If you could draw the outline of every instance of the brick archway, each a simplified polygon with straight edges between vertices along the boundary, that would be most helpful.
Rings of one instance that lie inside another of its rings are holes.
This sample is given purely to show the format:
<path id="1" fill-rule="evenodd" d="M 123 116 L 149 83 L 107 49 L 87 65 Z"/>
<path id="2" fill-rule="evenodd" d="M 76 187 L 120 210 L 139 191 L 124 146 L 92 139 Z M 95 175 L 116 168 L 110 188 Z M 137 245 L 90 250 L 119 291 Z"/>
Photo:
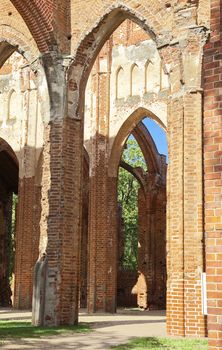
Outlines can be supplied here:
<path id="1" fill-rule="evenodd" d="M 89 30 L 83 34 L 83 38 L 77 46 L 70 69 L 67 73 L 67 91 L 60 93 L 61 103 L 58 103 L 58 91 L 54 80 L 52 86 L 55 90 L 55 117 L 48 126 L 45 134 L 46 146 L 44 151 L 45 167 L 43 173 L 44 212 L 42 216 L 42 226 L 44 250 L 41 254 L 42 264 L 47 253 L 48 269 L 46 276 L 46 286 L 45 299 L 47 307 L 43 312 L 41 320 L 42 324 L 54 325 L 77 322 L 78 318 L 79 254 L 79 230 L 81 215 L 81 197 L 83 146 L 84 94 L 89 73 L 101 47 L 112 33 L 124 19 L 130 18 L 150 33 L 150 36 L 158 42 L 158 46 L 168 66 L 172 85 L 171 96 L 168 101 L 170 165 L 169 180 L 171 190 L 169 194 L 168 236 L 170 248 L 168 259 L 170 270 L 168 284 L 170 292 L 168 306 L 168 330 L 173 335 L 203 335 L 205 326 L 201 312 L 201 298 L 200 275 L 203 268 L 202 249 L 202 210 L 203 206 L 202 195 L 202 161 L 201 126 L 202 120 L 200 74 L 203 43 L 206 37 L 204 29 L 193 26 L 186 27 L 184 16 L 175 11 L 171 18 L 165 8 L 165 3 L 158 1 L 154 3 L 165 12 L 163 17 L 167 16 L 170 36 L 164 34 L 162 30 L 165 23 L 159 15 L 160 21 L 156 20 L 155 6 L 151 9 L 140 7 L 133 10 L 127 5 L 129 1 L 123 1 L 120 6 L 109 8 Z M 107 312 L 115 308 L 112 298 L 115 282 L 112 275 L 110 281 L 104 286 L 105 292 L 108 297 Z M 63 80 L 58 80 L 60 84 L 65 81 L 64 76 L 65 69 L 60 60 L 58 65 L 59 69 L 55 78 L 62 76 Z M 101 193 L 101 185 L 96 188 L 101 203 L 105 203 Z M 195 10 L 191 13 L 188 7 L 192 25 L 195 21 Z M 107 250 L 110 255 L 113 242 L 110 239 Z M 100 288 L 101 303 L 104 304 L 103 288 Z M 116 208 L 111 207 L 110 216 L 115 215 Z M 193 327 L 193 312 L 196 312 L 195 327 Z M 112 182 L 109 183 L 108 193 L 112 193 Z M 190 200 L 192 193 L 199 194 Z M 56 197 L 58 205 L 55 209 L 54 202 Z M 186 40 L 180 41 L 180 33 Z M 110 269 L 104 273 L 113 275 Z M 111 260 L 109 254 L 107 254 L 107 260 Z M 192 262 L 188 258 L 193 255 Z M 192 297 L 188 291 L 192 289 Z M 107 215 L 104 209 L 103 216 Z M 180 11 L 184 10 L 182 4 Z M 63 121 L 62 112 L 65 117 Z M 59 242 L 63 242 L 62 247 Z"/>
<path id="2" fill-rule="evenodd" d="M 33 36 L 39 48 L 40 52 L 46 52 L 50 50 L 55 42 L 53 33 L 53 29 L 51 24 L 52 14 L 52 9 L 51 2 L 47 2 L 43 0 L 40 1 L 38 0 L 29 1 L 11 0 L 12 3 L 24 20 L 26 24 Z"/>
<path id="3" fill-rule="evenodd" d="M 19 167 L 18 159 L 15 152 L 14 151 L 8 142 L 2 138 L 0 138 L 0 149 L 1 153 L 3 151 L 7 153 L 12 160 L 13 158 L 13 160 L 17 167 Z"/>
<path id="4" fill-rule="evenodd" d="M 140 308 L 159 309 L 166 309 L 166 166 L 166 160 L 165 156 L 159 154 L 151 135 L 145 126 L 141 121 L 144 117 L 149 116 L 157 121 L 158 118 L 142 108 L 133 113 L 123 124 L 118 133 L 114 142 L 109 164 L 112 168 L 117 165 L 113 163 L 112 154 L 120 159 L 126 139 L 130 134 L 134 136 L 143 154 L 148 170 L 144 172 L 138 169 L 139 181 L 141 185 L 138 191 L 138 273 L 131 271 L 125 271 L 121 266 L 121 257 L 123 253 L 124 240 L 120 222 L 120 218 L 116 219 L 119 223 L 117 229 L 118 262 L 117 277 L 117 299 L 121 306 L 139 306 Z M 117 174 L 118 167 L 120 166 L 129 171 L 137 178 L 137 168 L 133 170 L 126 164 L 119 160 L 117 167 L 114 172 Z M 118 178 L 116 174 L 116 187 Z M 123 243 L 119 245 L 118 241 Z M 132 295 L 133 290 L 134 296 Z"/>
<path id="5" fill-rule="evenodd" d="M 31 308 L 32 302 L 33 272 L 33 268 L 38 256 L 39 242 L 39 223 L 41 212 L 41 186 L 37 181 L 39 164 L 37 164 L 42 145 L 41 142 L 41 134 L 38 142 L 33 141 L 33 134 L 40 129 L 42 120 L 40 113 L 40 109 L 45 111 L 44 115 L 46 118 L 49 111 L 48 104 L 48 93 L 44 69 L 38 60 L 39 56 L 39 52 L 34 42 L 30 42 L 28 38 L 13 27 L 1 24 L 0 51 L 0 65 L 3 66 L 7 59 L 15 52 L 15 60 L 19 57 L 24 65 L 20 71 L 18 88 L 16 90 L 16 99 L 18 95 L 18 112 L 16 109 L 14 122 L 19 124 L 26 136 L 26 141 L 18 132 L 14 137 L 10 130 L 12 128 L 7 128 L 6 137 L 16 150 L 16 154 L 19 161 L 18 202 L 17 208 L 16 233 L 15 269 L 14 302 L 13 306 L 17 308 L 27 309 Z M 5 118 L 7 118 L 10 112 L 10 90 L 4 108 L 4 112 Z M 7 78 L 9 86 L 12 84 L 14 68 L 12 63 L 10 73 Z M 34 132 L 30 138 L 30 129 L 29 129 L 32 119 L 32 124 Z M 29 122 L 24 127 L 24 121 L 26 117 Z M 9 123 L 8 118 L 2 123 Z M 35 104 L 33 110 L 31 102 Z M 1 135 L 5 135 L 3 129 Z M 38 127 L 35 121 L 38 120 Z M 18 65 L 19 70 L 22 65 Z M 44 94 L 44 103 L 42 100 Z M 24 255 L 24 246 L 26 250 Z M 42 84 L 41 88 L 39 89 L 40 84 Z M 37 88 L 39 90 L 37 95 Z"/>
<path id="6" fill-rule="evenodd" d="M 118 168 L 121 156 L 122 149 L 125 142 L 128 137 L 133 131 L 133 130 L 141 120 L 145 117 L 149 117 L 155 121 L 166 131 L 166 127 L 155 114 L 144 108 L 139 108 L 133 112 L 123 124 L 120 128 L 115 138 L 110 155 L 108 171 L 109 176 L 117 176 Z M 145 139 L 145 143 L 147 140 L 150 146 L 150 149 L 147 149 L 147 143 L 145 146 L 144 156 L 146 160 L 150 156 L 153 161 L 153 166 L 157 171 L 158 162 L 155 158 L 155 145 L 153 145 L 153 140 L 151 143 L 151 137 L 146 130 L 139 130 L 142 131 L 140 136 L 138 131 L 135 136 L 137 136 L 137 141 L 140 141 L 142 144 L 142 152 L 144 148 L 142 139 L 139 140 L 139 137 L 143 135 Z"/>
<path id="7" fill-rule="evenodd" d="M 80 42 L 74 54 L 74 59 L 68 71 L 68 117 L 82 120 L 83 118 L 85 87 L 91 70 L 99 52 L 107 40 L 124 20 L 129 19 L 135 22 L 143 29 L 147 32 L 154 41 L 157 41 L 157 33 L 162 31 L 165 26 L 155 19 L 155 12 L 150 11 L 147 17 L 125 4 L 122 5 L 112 6 L 103 14 L 100 20 Z M 164 60 L 163 62 L 163 68 L 164 66 Z M 157 7 L 160 5 L 159 2 Z"/>
<path id="8" fill-rule="evenodd" d="M 8 307 L 12 305 L 12 291 L 10 283 L 10 279 L 12 276 L 12 261 L 13 259 L 11 247 L 13 246 L 12 239 L 14 231 L 12 235 L 12 219 L 13 197 L 13 193 L 18 194 L 18 161 L 16 155 L 12 149 L 6 141 L 0 138 L 0 227 L 1 236 L 0 243 L 1 258 L 0 275 L 1 290 L 0 295 L 0 307 Z"/>
<path id="9" fill-rule="evenodd" d="M 28 38 L 23 35 L 16 29 L 10 26 L 6 25 L 1 25 L 2 32 L 0 38 L 0 45 L 1 43 L 0 52 L 1 57 L 0 60 L 0 67 L 1 67 L 14 51 L 18 51 L 29 63 L 33 62 L 38 58 L 39 54 L 39 53 L 35 46 L 28 43 Z"/>
<path id="10" fill-rule="evenodd" d="M 141 192 L 140 197 L 144 200 L 145 192 L 149 193 L 150 197 L 145 199 L 147 202 L 147 211 L 151 203 L 158 202 L 158 197 L 160 193 L 155 194 L 156 197 L 154 201 L 153 194 L 156 190 L 150 194 L 148 190 L 154 187 L 158 175 L 163 181 L 163 190 L 160 195 L 165 194 L 165 175 L 162 174 L 163 170 L 163 163 L 151 136 L 144 125 L 138 123 L 147 115 L 152 115 L 153 119 L 157 120 L 161 123 L 156 116 L 141 107 L 133 113 L 122 125 L 116 137 L 108 163 L 108 172 L 104 172 L 104 167 L 99 164 L 95 165 L 97 170 L 93 169 L 90 174 L 90 186 L 89 188 L 90 196 L 89 235 L 89 250 L 88 290 L 88 308 L 89 312 L 105 311 L 112 312 L 116 312 L 117 298 L 117 266 L 118 254 L 117 249 L 118 243 L 117 234 L 118 230 L 117 225 L 118 221 L 117 198 L 117 188 L 118 170 L 123 146 L 128 136 L 132 133 L 140 145 L 146 161 L 150 170 L 149 177 L 149 189 L 145 185 Z M 165 209 L 164 205 L 165 201 L 162 197 L 162 208 L 164 213 Z M 141 238 L 147 242 L 147 237 L 151 237 L 151 232 L 147 234 L 145 239 Z M 144 252 L 140 254 L 140 263 L 143 255 Z M 150 219 L 145 215 L 145 221 Z M 165 220 L 162 221 L 165 228 Z M 154 227 L 149 229 L 153 231 Z M 109 270 L 108 274 L 104 273 Z"/>

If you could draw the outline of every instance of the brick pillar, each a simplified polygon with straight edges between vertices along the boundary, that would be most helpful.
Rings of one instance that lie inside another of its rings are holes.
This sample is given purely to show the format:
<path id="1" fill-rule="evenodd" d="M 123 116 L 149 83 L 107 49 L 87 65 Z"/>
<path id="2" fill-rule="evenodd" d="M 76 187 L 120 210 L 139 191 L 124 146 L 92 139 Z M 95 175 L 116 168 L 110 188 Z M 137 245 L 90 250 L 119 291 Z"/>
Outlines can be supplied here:
<path id="1" fill-rule="evenodd" d="M 203 45 L 206 39 L 205 31 L 200 27 L 198 31 L 190 29 L 188 35 L 189 41 L 187 45 L 180 44 L 176 46 L 167 48 L 165 52 L 165 59 L 170 61 L 172 65 L 171 78 L 171 100 L 169 105 L 168 126 L 169 154 L 169 164 L 167 176 L 167 249 L 167 329 L 169 334 L 184 336 L 205 336 L 205 320 L 202 314 L 201 291 L 201 274 L 204 270 L 203 241 L 203 189 L 202 140 L 202 106 L 201 83 L 201 73 Z M 170 52 L 171 56 L 166 57 Z"/>
<path id="2" fill-rule="evenodd" d="M 46 53 L 41 59 L 47 79 L 47 84 L 42 84 L 41 92 L 45 102 L 43 111 L 46 115 L 44 121 L 44 135 L 43 166 L 41 188 L 41 213 L 40 226 L 39 257 L 34 270 L 33 306 L 32 321 L 34 325 L 52 326 L 77 324 L 78 320 L 79 292 L 80 250 L 80 246 L 82 191 L 83 139 L 83 122 L 75 115 L 67 117 L 67 90 L 66 69 L 63 65 L 64 61 L 54 54 Z M 70 84 L 69 90 L 76 88 Z"/>
<path id="3" fill-rule="evenodd" d="M 156 224 L 155 220 L 156 210 L 156 204 L 157 190 L 155 187 L 154 178 L 150 178 L 148 181 L 150 182 L 147 187 L 146 192 L 146 198 L 147 218 L 148 228 L 146 232 L 147 236 L 147 243 L 146 252 L 148 260 L 147 272 L 148 288 L 148 305 L 151 309 L 155 308 L 155 304 L 156 292 L 155 288 L 156 284 L 156 273 L 155 269 L 156 265 L 156 235 L 155 228 Z"/>
<path id="4" fill-rule="evenodd" d="M 203 219 L 202 214 L 203 206 L 202 191 L 202 143 L 201 130 L 202 126 L 201 103 L 202 95 L 197 92 L 192 94 L 187 94 L 182 98 L 174 101 L 171 106 L 171 110 L 174 116 L 169 128 L 170 132 L 169 138 L 170 142 L 169 148 L 170 150 L 169 154 L 170 164 L 168 172 L 168 208 L 167 263 L 168 284 L 167 317 L 167 327 L 170 334 L 186 336 L 205 336 L 205 322 L 202 313 L 201 288 L 201 273 L 204 269 L 203 260 Z M 196 318 L 192 318 L 195 312 Z M 177 110 L 176 117 L 174 111 Z"/>
<path id="5" fill-rule="evenodd" d="M 164 185 L 156 186 L 155 180 L 155 176 L 147 176 L 147 188 L 144 189 L 140 188 L 138 195 L 138 214 L 139 236 L 138 261 L 138 269 L 145 278 L 147 286 L 147 295 L 143 297 L 144 300 L 141 306 L 153 309 L 165 309 L 166 297 L 166 189 Z M 138 294 L 139 292 L 139 285 L 138 287 Z"/>
<path id="6" fill-rule="evenodd" d="M 45 127 L 45 144 L 43 155 L 42 196 L 41 202 L 42 208 L 40 226 L 40 231 L 39 258 L 35 267 L 33 302 L 33 324 L 38 325 L 51 325 L 74 324 L 78 322 L 80 251 L 81 194 L 80 188 L 82 163 L 82 126 L 80 122 L 73 119 L 68 118 L 52 121 Z"/>
<path id="7" fill-rule="evenodd" d="M 15 262 L 15 275 L 14 298 L 14 308 L 27 309 L 31 308 L 32 304 L 33 269 L 38 256 L 39 230 L 39 217 L 40 205 L 39 190 L 35 184 L 35 177 L 27 178 L 19 179 L 18 204 L 17 208 L 16 225 L 16 233 L 15 237 L 16 241 Z"/>
<path id="8" fill-rule="evenodd" d="M 92 136 L 92 149 L 90 159 L 90 179 L 89 232 L 89 261 L 88 288 L 89 292 L 88 297 L 88 308 L 89 312 L 103 311 L 111 312 L 115 312 L 116 306 L 116 248 L 113 235 L 116 235 L 114 228 L 116 219 L 112 222 L 108 222 L 113 212 L 113 207 L 117 201 L 116 192 L 116 178 L 112 179 L 108 178 L 108 168 L 107 164 L 108 158 L 109 117 L 109 86 L 110 72 L 109 41 L 107 47 L 107 55 L 102 57 L 103 61 L 102 72 L 100 65 L 100 57 L 97 58 L 96 69 L 94 76 L 96 100 L 96 116 L 95 135 Z M 104 63 L 105 59 L 107 66 L 104 70 Z"/>
<path id="9" fill-rule="evenodd" d="M 222 52 L 221 29 L 222 4 L 221 0 L 211 1 L 211 30 L 209 42 L 205 45 L 204 54 L 204 68 L 203 72 L 204 76 L 204 166 L 205 174 L 204 178 L 205 192 L 205 220 L 206 242 L 206 262 L 207 284 L 208 329 L 209 345 L 209 350 L 218 350 L 222 348 L 222 279 L 221 275 L 222 271 L 222 205 L 221 196 L 222 174 L 222 163 L 221 150 L 222 130 L 221 126 L 222 114 Z"/>
<path id="10" fill-rule="evenodd" d="M 155 228 L 154 232 L 155 246 L 155 284 L 154 291 L 155 289 L 154 307 L 158 309 L 166 309 L 166 186 L 161 185 L 158 190 L 155 203 Z"/>
<path id="11" fill-rule="evenodd" d="M 87 290 L 88 268 L 88 218 L 89 196 L 89 173 L 88 164 L 86 164 L 86 160 L 84 161 L 83 178 L 83 190 L 82 213 L 82 223 L 81 246 L 81 251 L 80 278 L 80 308 L 86 308 L 87 306 Z"/>
<path id="12" fill-rule="evenodd" d="M 204 246 L 203 219 L 203 179 L 202 144 L 202 96 L 201 92 L 197 91 L 193 93 L 187 93 L 184 97 L 184 127 L 183 131 L 184 137 L 184 158 L 183 162 L 184 172 L 184 203 L 183 207 L 184 215 L 183 221 L 184 231 L 184 238 L 183 242 L 184 246 L 184 310 L 185 332 L 185 336 L 205 336 L 205 319 L 202 313 L 201 280 L 201 274 L 204 270 L 204 257 L 203 250 Z M 193 317 L 194 313 L 196 316 L 194 323 Z"/>
<path id="13" fill-rule="evenodd" d="M 179 101 L 173 101 L 171 109 L 178 111 L 176 112 L 173 124 L 169 126 L 169 155 L 170 163 L 167 176 L 168 188 L 168 196 L 167 209 L 168 213 L 167 232 L 167 272 L 168 276 L 167 285 L 167 329 L 169 334 L 176 334 L 184 337 L 184 283 L 183 279 L 184 275 L 183 258 L 184 251 L 183 240 L 183 130 L 181 126 L 183 123 L 183 110 Z M 176 152 L 170 152 L 174 148 Z"/>
<path id="14" fill-rule="evenodd" d="M 117 302 L 117 275 L 118 253 L 118 241 L 117 222 L 118 218 L 117 217 L 118 206 L 117 205 L 117 178 L 113 177 L 108 177 L 108 187 L 107 185 L 108 193 L 108 226 L 107 233 L 108 233 L 106 250 L 107 262 L 107 275 L 106 298 L 106 311 L 111 312 L 116 312 Z"/>

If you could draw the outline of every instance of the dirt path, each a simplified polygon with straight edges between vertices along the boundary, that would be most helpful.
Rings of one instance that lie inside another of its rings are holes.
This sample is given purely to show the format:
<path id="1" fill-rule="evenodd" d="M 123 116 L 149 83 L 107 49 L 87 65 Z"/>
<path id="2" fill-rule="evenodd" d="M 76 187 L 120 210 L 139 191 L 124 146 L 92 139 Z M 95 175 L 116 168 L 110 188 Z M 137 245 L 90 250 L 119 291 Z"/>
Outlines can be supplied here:
<path id="1" fill-rule="evenodd" d="M 164 312 L 160 311 L 145 312 L 118 310 L 118 313 L 114 315 L 103 314 L 89 315 L 83 312 L 80 313 L 80 322 L 89 323 L 94 330 L 88 334 L 77 334 L 58 336 L 54 336 L 41 338 L 6 341 L 4 343 L 0 348 L 3 349 L 13 350 L 18 349 L 38 350 L 40 349 L 49 350 L 60 349 L 58 350 L 79 349 L 93 350 L 98 349 L 103 350 L 108 349 L 113 345 L 115 345 L 126 342 L 133 337 L 154 336 L 166 336 L 165 325 L 165 316 Z M 31 314 L 28 312 L 15 312 L 17 311 L 0 310 L 0 319 L 30 319 Z"/>

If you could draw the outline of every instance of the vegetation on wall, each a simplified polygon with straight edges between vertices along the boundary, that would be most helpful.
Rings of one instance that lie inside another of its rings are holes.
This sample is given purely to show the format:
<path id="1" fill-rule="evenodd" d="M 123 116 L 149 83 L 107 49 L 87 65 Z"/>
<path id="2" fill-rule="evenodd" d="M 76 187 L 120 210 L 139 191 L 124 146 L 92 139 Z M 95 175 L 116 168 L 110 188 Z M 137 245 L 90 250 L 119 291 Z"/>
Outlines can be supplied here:
<path id="1" fill-rule="evenodd" d="M 16 211 L 18 200 L 18 196 L 15 194 L 13 194 L 12 203 L 12 216 L 9 234 L 10 234 L 9 245 L 9 275 L 10 283 L 12 283 L 14 270 L 15 249 L 15 239 L 16 221 Z"/>
<path id="2" fill-rule="evenodd" d="M 134 176 L 130 173 L 124 169 L 120 167 L 118 177 L 118 201 L 122 208 L 122 215 L 124 223 L 124 252 L 123 256 L 122 265 L 123 269 L 133 271 L 137 269 L 138 237 L 138 190 L 140 185 Z M 122 161 L 127 163 L 133 167 L 141 167 L 146 171 L 146 164 L 141 150 L 136 140 L 131 136 L 127 140 L 122 156 Z"/>

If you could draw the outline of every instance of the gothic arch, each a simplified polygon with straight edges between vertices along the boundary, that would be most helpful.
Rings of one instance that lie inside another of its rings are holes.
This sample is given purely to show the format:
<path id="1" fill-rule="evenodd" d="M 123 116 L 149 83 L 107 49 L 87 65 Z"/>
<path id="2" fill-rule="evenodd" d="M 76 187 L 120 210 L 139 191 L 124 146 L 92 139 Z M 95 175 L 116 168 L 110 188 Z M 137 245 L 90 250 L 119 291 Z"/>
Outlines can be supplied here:
<path id="1" fill-rule="evenodd" d="M 13 149 L 7 141 L 0 137 L 0 152 L 3 151 L 5 151 L 13 160 L 17 167 L 19 166 L 19 162 L 17 157 L 16 154 Z"/>
<path id="2" fill-rule="evenodd" d="M 118 167 L 121 157 L 122 150 L 126 140 L 131 133 L 132 133 L 136 126 L 139 131 L 134 131 L 135 136 L 139 142 L 142 146 L 141 148 L 147 163 L 148 160 L 147 157 L 147 150 L 148 152 L 148 157 L 153 159 L 153 169 L 158 170 L 158 161 L 155 156 L 156 147 L 153 141 L 151 136 L 147 130 L 141 126 L 137 126 L 139 122 L 146 116 L 150 117 L 154 120 L 166 131 L 166 127 L 154 114 L 147 110 L 143 108 L 139 108 L 134 111 L 122 125 L 118 133 L 115 138 L 112 148 L 109 160 L 109 164 L 108 171 L 110 177 L 116 177 L 117 175 Z M 147 149 L 145 146 L 144 139 L 149 141 L 150 147 Z"/>
<path id="3" fill-rule="evenodd" d="M 116 72 L 116 99 L 123 97 L 123 94 L 121 94 L 121 88 L 124 82 L 124 70 L 122 66 L 119 66 Z"/>
<path id="4" fill-rule="evenodd" d="M 28 38 L 24 35 L 17 31 L 15 28 L 11 27 L 9 29 L 8 25 L 1 25 L 2 33 L 0 39 L 0 67 L 2 67 L 7 59 L 16 51 L 22 55 L 29 63 L 35 61 L 38 56 L 38 52 L 37 48 L 33 45 L 30 45 L 30 42 Z"/>
<path id="5" fill-rule="evenodd" d="M 7 141 L 3 140 L 5 139 L 0 138 L 0 158 L 1 168 L 0 175 L 4 177 L 7 184 L 8 183 L 9 185 L 16 194 L 18 190 L 18 175 L 19 163 L 16 155 L 14 151 Z M 6 171 L 7 175 L 3 175 Z"/>
<path id="6" fill-rule="evenodd" d="M 156 41 L 157 37 L 154 31 L 154 23 L 157 25 L 156 30 L 160 29 L 160 23 L 157 24 L 154 14 L 149 13 L 150 24 L 146 17 L 141 16 L 141 14 L 125 5 L 119 5 L 117 6 L 113 6 L 102 16 L 100 20 L 80 42 L 74 54 L 74 58 L 68 72 L 68 117 L 80 120 L 83 120 L 84 102 L 84 96 L 86 84 L 91 70 L 97 56 L 106 41 L 119 25 L 127 18 L 135 22 L 148 33 L 151 38 Z"/>
<path id="7" fill-rule="evenodd" d="M 27 0 L 22 1 L 18 0 L 10 0 L 23 19 L 34 38 L 40 51 L 41 52 L 45 52 L 49 50 L 55 42 L 53 35 L 53 29 L 51 24 L 52 10 L 51 6 L 48 5 L 45 0 L 35 0 L 31 1 Z"/>
<path id="8" fill-rule="evenodd" d="M 160 160 L 159 153 L 157 149 L 156 145 L 151 135 L 141 120 L 133 130 L 132 133 L 140 147 L 144 157 L 147 166 L 151 172 L 160 173 L 161 169 L 161 165 Z"/>
<path id="9" fill-rule="evenodd" d="M 137 95 L 136 78 L 136 76 L 138 73 L 139 68 L 137 64 L 135 63 L 131 66 L 130 73 L 130 94 L 131 96 L 136 95 Z"/>
<path id="10" fill-rule="evenodd" d="M 16 29 L 7 25 L 0 25 L 0 28 L 2 28 L 2 33 L 0 39 L 0 69 L 9 57 L 16 51 L 20 54 L 27 60 L 27 64 L 30 65 L 30 69 L 34 72 L 35 76 L 35 83 L 38 87 L 38 79 L 41 83 L 42 89 L 39 90 L 39 94 L 41 97 L 41 107 L 43 111 L 42 115 L 44 115 L 44 120 L 50 120 L 50 103 L 48 81 L 48 76 L 47 72 L 44 67 L 44 64 L 39 64 L 38 57 L 39 59 L 39 52 L 37 48 L 34 44 L 34 42 L 31 43 L 29 38 L 22 34 Z"/>

